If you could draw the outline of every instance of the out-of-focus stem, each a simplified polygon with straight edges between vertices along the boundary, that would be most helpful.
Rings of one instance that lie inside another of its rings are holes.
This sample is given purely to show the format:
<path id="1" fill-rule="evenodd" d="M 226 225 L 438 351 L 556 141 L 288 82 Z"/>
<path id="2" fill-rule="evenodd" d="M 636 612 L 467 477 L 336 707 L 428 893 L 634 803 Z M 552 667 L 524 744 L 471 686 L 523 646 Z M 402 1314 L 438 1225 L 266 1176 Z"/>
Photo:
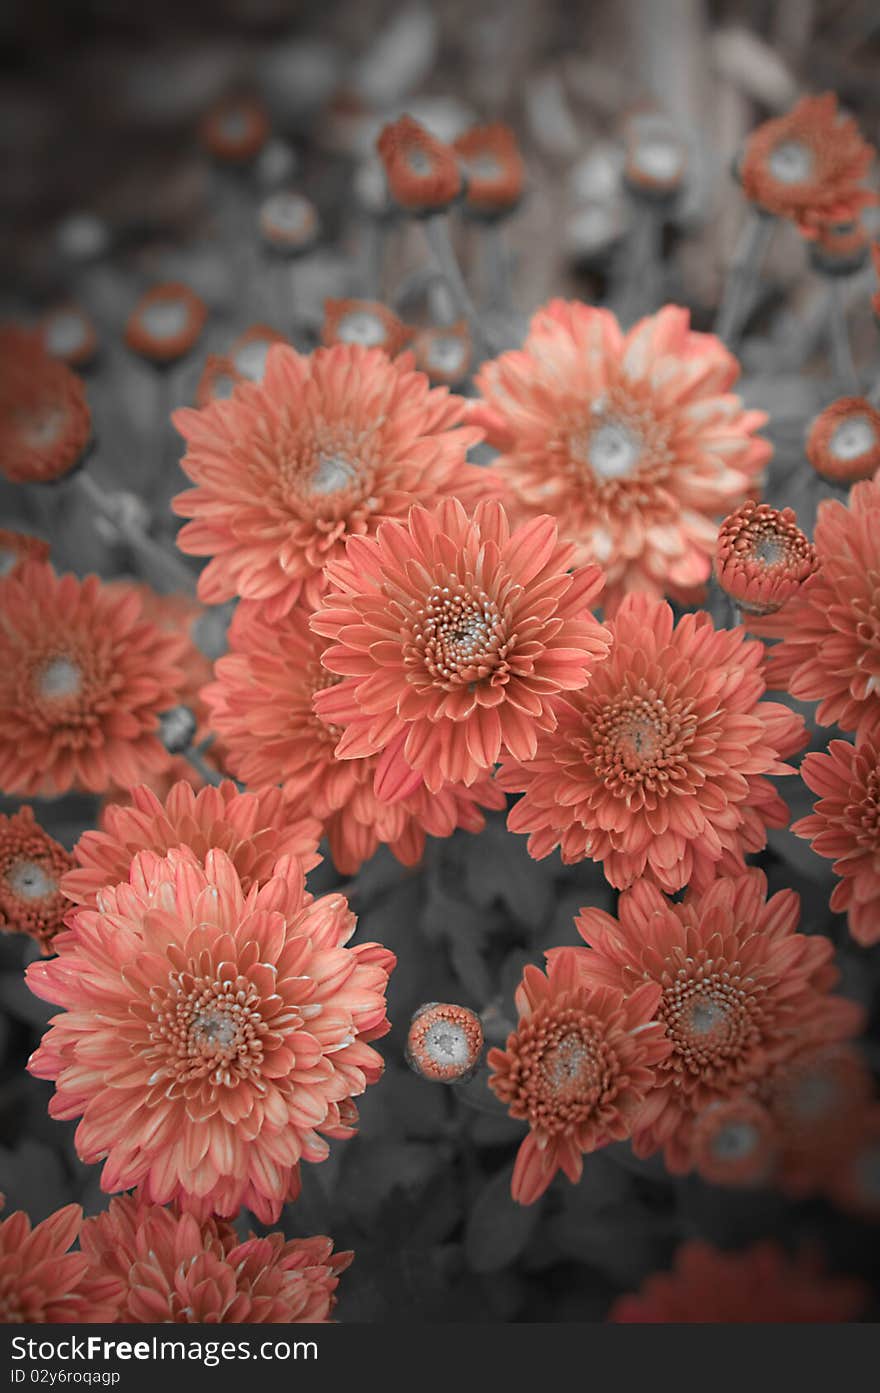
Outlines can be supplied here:
<path id="1" fill-rule="evenodd" d="M 762 268 L 774 229 L 774 219 L 754 208 L 743 228 L 725 288 L 714 331 L 731 349 L 735 346 L 740 332 L 752 307 Z"/>
<path id="2" fill-rule="evenodd" d="M 207 784 L 217 787 L 224 783 L 224 776 L 206 762 L 203 753 L 204 745 L 190 746 L 183 752 L 183 756 L 204 781 Z"/>
<path id="3" fill-rule="evenodd" d="M 450 238 L 447 213 L 437 213 L 424 219 L 425 234 L 433 255 L 454 299 L 458 314 L 467 320 L 470 330 L 476 356 L 481 359 L 486 357 L 490 350 L 482 323 L 465 284 Z"/>
<path id="4" fill-rule="evenodd" d="M 149 536 L 134 519 L 127 515 L 124 507 L 113 493 L 104 493 L 86 469 L 81 469 L 74 477 L 78 486 L 98 514 L 105 519 L 135 554 L 173 579 L 176 587 L 190 594 L 195 592 L 195 580 L 191 571 L 177 554 Z"/>
<path id="5" fill-rule="evenodd" d="M 382 281 L 384 262 L 385 240 L 385 227 L 376 217 L 366 216 L 361 220 L 360 249 L 361 271 L 360 275 L 363 297 L 370 300 L 382 300 Z"/>
<path id="6" fill-rule="evenodd" d="M 660 291 L 662 266 L 661 251 L 663 216 L 662 208 L 646 199 L 632 199 L 633 218 L 632 231 L 627 250 L 626 282 L 621 299 L 620 319 L 627 327 L 642 315 L 654 312 L 659 306 L 661 299 Z"/>
<path id="7" fill-rule="evenodd" d="M 509 254 L 504 240 L 501 221 L 493 220 L 483 224 L 481 232 L 483 259 L 485 270 L 487 302 L 491 309 L 508 314 L 512 310 Z"/>
<path id="8" fill-rule="evenodd" d="M 828 276 L 828 322 L 832 356 L 832 367 L 836 384 L 848 395 L 859 395 L 859 380 L 852 352 L 846 319 L 846 312 L 840 277 Z"/>

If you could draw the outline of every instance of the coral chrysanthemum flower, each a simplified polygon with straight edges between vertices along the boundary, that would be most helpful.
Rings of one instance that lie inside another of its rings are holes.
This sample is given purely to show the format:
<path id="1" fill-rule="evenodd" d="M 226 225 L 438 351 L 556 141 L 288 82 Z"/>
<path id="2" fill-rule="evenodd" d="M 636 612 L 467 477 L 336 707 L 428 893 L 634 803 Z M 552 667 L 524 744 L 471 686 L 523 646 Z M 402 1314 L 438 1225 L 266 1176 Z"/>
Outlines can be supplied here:
<path id="1" fill-rule="evenodd" d="M 81 1119 L 75 1136 L 78 1153 L 87 1164 L 105 1160 L 101 1183 L 108 1192 L 140 1186 L 144 1200 L 159 1203 L 175 1200 L 200 1214 L 234 1215 L 245 1204 L 262 1222 L 275 1223 L 284 1203 L 299 1192 L 299 1160 L 321 1161 L 328 1155 L 327 1137 L 350 1137 L 358 1118 L 352 1099 L 382 1075 L 382 1059 L 367 1043 L 386 1034 L 385 990 L 395 957 L 374 942 L 346 948 L 356 922 L 344 898 L 333 894 L 314 900 L 305 892 L 301 866 L 292 858 L 278 862 L 272 879 L 245 894 L 233 864 L 223 851 L 209 850 L 203 868 L 184 847 L 163 858 L 144 851 L 132 863 L 130 883 L 99 891 L 96 907 L 71 912 L 71 932 L 56 938 L 57 958 L 29 967 L 26 981 L 37 995 L 67 1009 L 50 1026 L 28 1067 L 38 1077 L 56 1080 L 51 1116 Z"/>
<path id="2" fill-rule="evenodd" d="M 199 594 L 205 602 L 218 603 L 237 595 L 267 602 L 271 619 L 281 616 L 300 598 L 311 609 L 320 601 L 323 564 L 342 552 L 345 536 L 373 532 L 383 518 L 405 516 L 412 502 L 455 495 L 469 503 L 498 490 L 492 473 L 466 462 L 466 450 L 480 439 L 480 432 L 462 425 L 466 404 L 442 388 L 431 389 L 427 377 L 414 371 L 407 354 L 392 362 L 382 350 L 343 344 L 305 356 L 280 344 L 269 350 L 265 379 L 260 385 L 242 384 L 227 402 L 214 402 L 203 410 L 181 409 L 172 418 L 189 445 L 181 466 L 198 487 L 175 498 L 174 511 L 193 520 L 181 529 L 177 542 L 186 553 L 213 557 L 199 576 Z"/>
<path id="3" fill-rule="evenodd" d="M 174 362 L 187 354 L 199 338 L 207 317 L 207 308 L 199 296 L 183 283 L 169 282 L 155 287 L 141 297 L 128 319 L 125 330 L 125 340 L 131 350 L 155 364 L 164 365 Z"/>
<path id="4" fill-rule="evenodd" d="M 765 1241 L 736 1252 L 721 1251 L 700 1240 L 690 1240 L 678 1249 L 671 1272 L 656 1273 L 646 1280 L 639 1293 L 621 1297 L 614 1303 L 608 1318 L 611 1323 L 679 1324 L 684 1323 L 742 1323 L 746 1324 L 839 1323 L 856 1321 L 867 1303 L 868 1290 L 856 1279 L 825 1275 L 820 1265 L 809 1254 L 791 1259 L 775 1242 Z"/>
<path id="5" fill-rule="evenodd" d="M 817 573 L 804 582 L 780 613 L 751 622 L 752 632 L 782 640 L 768 652 L 767 685 L 784 690 L 801 701 L 818 701 L 817 718 L 822 725 L 838 724 L 843 730 L 869 734 L 880 722 L 880 607 L 873 579 L 880 570 L 880 481 L 872 480 L 855 484 L 846 506 L 834 498 L 820 502 L 813 540 L 820 564 Z"/>
<path id="6" fill-rule="evenodd" d="M 281 788 L 266 788 L 262 793 L 240 792 L 232 781 L 226 780 L 217 787 L 209 786 L 196 792 L 187 781 L 176 783 L 163 801 L 147 786 L 134 789 L 130 806 L 110 805 L 103 810 L 101 830 L 86 830 L 76 845 L 62 884 L 64 894 L 74 903 L 94 905 L 100 889 L 127 880 L 133 857 L 144 849 L 162 855 L 179 846 L 185 846 L 203 865 L 210 850 L 218 847 L 229 856 L 245 892 L 270 880 L 277 862 L 283 857 L 297 857 L 305 873 L 321 861 L 316 850 L 321 831 L 320 822 L 307 811 L 297 816 L 286 806 Z"/>
<path id="7" fill-rule="evenodd" d="M 27 934 L 36 940 L 44 954 L 51 952 L 51 941 L 62 927 L 64 915 L 70 905 L 59 887 L 62 877 L 73 866 L 73 857 L 66 849 L 48 835 L 36 821 L 32 809 L 25 805 L 9 818 L 0 814 L 0 930 Z"/>
<path id="8" fill-rule="evenodd" d="M 744 869 L 744 853 L 764 848 L 767 828 L 787 826 L 789 811 L 766 776 L 794 773 L 782 760 L 806 743 L 803 719 L 778 703 L 764 701 L 763 644 L 746 638 L 742 628 L 715 631 L 708 613 L 687 614 L 675 625 L 670 607 L 645 595 L 627 596 L 609 627 L 613 638 L 610 658 L 596 668 L 587 687 L 556 701 L 557 729 L 540 737 L 536 755 L 527 760 L 507 760 L 497 776 L 505 790 L 526 794 L 511 810 L 507 823 L 512 831 L 529 833 L 529 852 L 539 860 L 559 845 L 564 862 L 601 861 L 609 883 L 622 890 L 643 876 L 671 893 L 688 884 L 705 885 L 717 874 Z"/>
<path id="9" fill-rule="evenodd" d="M 638 987 L 627 996 L 612 988 L 585 986 L 579 977 L 574 951 L 558 950 L 545 973 L 533 965 L 527 966 L 515 998 L 520 1017 L 516 1031 L 509 1035 L 504 1050 L 495 1048 L 488 1053 L 489 1085 L 513 1117 L 528 1121 L 530 1131 L 519 1147 L 510 1191 L 517 1202 L 530 1205 L 541 1196 L 560 1168 L 572 1183 L 578 1183 L 583 1169 L 583 1155 L 613 1141 L 627 1139 L 647 1093 L 654 1087 L 657 1066 L 670 1051 L 661 1023 L 653 1019 L 661 994 L 653 983 Z"/>
<path id="10" fill-rule="evenodd" d="M 577 963 L 585 981 L 629 993 L 648 983 L 661 989 L 655 1015 L 661 1020 L 672 1051 L 657 1067 L 657 1084 L 636 1122 L 633 1144 L 636 1155 L 647 1156 L 663 1147 L 668 1168 L 679 1173 L 691 1167 L 694 1117 L 715 1102 L 727 1102 L 749 1082 L 760 1078 L 773 1062 L 790 1053 L 810 1016 L 851 1022 L 852 1003 L 826 995 L 837 979 L 830 940 L 796 933 L 800 898 L 787 889 L 766 900 L 767 881 L 758 869 L 745 874 L 716 880 L 701 894 L 690 894 L 683 903 L 670 903 L 657 888 L 643 880 L 620 897 L 617 918 L 595 908 L 584 908 L 575 922 L 591 951 L 579 953 Z"/>
<path id="11" fill-rule="evenodd" d="M 766 1183 L 774 1173 L 779 1145 L 777 1130 L 769 1112 L 756 1101 L 742 1095 L 727 1102 L 714 1103 L 695 1118 L 692 1137 L 692 1161 L 697 1172 L 710 1183 L 731 1186 L 756 1186 Z"/>
<path id="12" fill-rule="evenodd" d="M 113 1284 L 105 1274 L 92 1272 L 86 1254 L 68 1251 L 80 1232 L 82 1211 L 79 1205 L 72 1204 L 58 1210 L 33 1227 L 27 1213 L 17 1211 L 0 1220 L 0 1324 L 70 1324 L 111 1322 L 115 1312 Z"/>
<path id="13" fill-rule="evenodd" d="M 322 341 L 326 347 L 339 343 L 381 348 L 392 357 L 404 349 L 411 336 L 411 330 L 391 311 L 379 301 L 357 299 L 327 299 L 324 305 L 324 321 L 322 331 Z"/>
<path id="14" fill-rule="evenodd" d="M 80 1243 L 92 1271 L 102 1274 L 117 1303 L 115 1323 L 326 1323 L 335 1304 L 339 1275 L 351 1264 L 353 1253 L 333 1253 L 332 1239 L 321 1237 L 286 1240 L 280 1232 L 241 1240 L 229 1222 L 209 1217 L 200 1224 L 195 1217 L 124 1196 L 112 1199 L 107 1211 L 84 1222 Z"/>
<path id="15" fill-rule="evenodd" d="M 877 195 L 862 186 L 874 156 L 874 150 L 861 136 L 855 121 L 839 112 L 835 93 L 803 97 L 786 115 L 764 122 L 749 136 L 737 171 L 747 197 L 765 212 L 795 221 L 803 235 L 813 238 L 823 225 L 853 222 L 864 207 L 877 202 Z"/>
<path id="16" fill-rule="evenodd" d="M 722 589 L 748 614 L 765 614 L 777 611 L 818 567 L 818 558 L 814 547 L 797 525 L 795 513 L 789 507 L 779 511 L 767 505 L 748 500 L 721 524 L 715 555 L 715 575 Z"/>
<path id="17" fill-rule="evenodd" d="M 864 1015 L 852 1002 L 847 1013 L 835 1012 L 836 1020 L 805 1023 L 805 1038 L 791 1055 L 774 1066 L 749 1088 L 773 1121 L 777 1142 L 776 1187 L 796 1197 L 828 1190 L 862 1132 L 863 1120 L 873 1095 L 872 1077 L 859 1051 L 846 1039 L 864 1024 Z"/>
<path id="18" fill-rule="evenodd" d="M 202 143 L 212 156 L 223 163 L 240 164 L 250 161 L 261 151 L 270 134 L 270 125 L 267 113 L 261 102 L 249 96 L 226 97 L 209 110 L 202 119 L 199 132 Z"/>
<path id="19" fill-rule="evenodd" d="M 75 786 L 102 793 L 111 785 L 130 787 L 169 767 L 169 756 L 158 736 L 158 714 L 178 703 L 184 676 L 181 666 L 187 641 L 144 620 L 137 588 L 121 585 L 103 586 L 96 576 L 57 575 L 48 563 L 29 562 L 2 582 L 0 634 L 0 789 L 25 796 L 62 793 Z"/>
<path id="20" fill-rule="evenodd" d="M 453 146 L 465 175 L 465 209 L 484 217 L 491 218 L 506 214 L 516 207 L 522 197 L 525 180 L 525 168 L 514 133 L 505 123 L 496 122 L 486 125 L 472 127 L 454 139 Z"/>
<path id="21" fill-rule="evenodd" d="M 462 188 L 461 170 L 454 150 L 435 137 L 410 115 L 405 115 L 383 128 L 375 145 L 383 165 L 390 194 L 399 206 L 410 212 L 431 214 L 442 211 L 459 196 Z"/>
<path id="22" fill-rule="evenodd" d="M 49 560 L 50 550 L 49 542 L 32 535 L 4 529 L 0 529 L 0 579 L 5 578 L 25 562 L 30 560 L 42 562 Z"/>
<path id="23" fill-rule="evenodd" d="M 573 546 L 559 542 L 555 520 L 542 516 L 512 531 L 503 507 L 496 501 L 480 502 L 471 518 L 457 499 L 450 499 L 433 512 L 414 506 L 406 523 L 383 523 L 375 538 L 349 538 L 346 559 L 327 565 L 328 594 L 310 622 L 313 630 L 332 641 L 321 656 L 324 666 L 343 680 L 316 694 L 315 709 L 325 721 L 346 727 L 335 751 L 340 759 L 383 753 L 383 778 L 394 769 L 403 784 L 413 769 L 435 793 L 447 782 L 470 784 L 492 769 L 503 749 L 525 759 L 535 755 L 537 732 L 555 728 L 554 696 L 581 687 L 594 664 L 606 656 L 609 636 L 589 612 L 604 579 L 596 566 L 570 570 Z"/>
<path id="24" fill-rule="evenodd" d="M 746 410 L 731 389 L 739 374 L 739 365 L 717 337 L 690 331 L 688 310 L 668 305 L 624 334 L 612 312 L 556 299 L 535 314 L 524 346 L 483 365 L 475 380 L 484 400 L 472 410 L 472 419 L 487 428 L 489 441 L 502 452 L 497 464 L 517 506 L 529 514 L 553 513 L 566 537 L 578 543 L 577 562 L 598 561 L 607 572 L 606 606 L 614 607 L 624 592 L 634 589 L 690 601 L 708 578 L 717 529 L 714 520 L 742 502 L 771 453 L 771 446 L 753 433 L 766 419 L 765 413 Z"/>
<path id="25" fill-rule="evenodd" d="M 47 353 L 40 334 L 12 328 L 0 331 L 0 471 L 11 483 L 50 482 L 67 474 L 82 461 L 91 436 L 91 417 L 82 380 L 64 363 Z"/>
<path id="26" fill-rule="evenodd" d="M 812 422 L 806 440 L 806 455 L 818 474 L 840 484 L 848 484 L 871 478 L 880 466 L 880 413 L 864 397 L 842 397 L 826 407 Z"/>
<path id="27" fill-rule="evenodd" d="M 793 824 L 792 831 L 810 841 L 816 853 L 834 861 L 833 870 L 841 879 L 831 895 L 830 905 L 833 910 L 847 912 L 850 935 L 865 948 L 880 941 L 880 745 L 876 736 L 860 740 L 855 744 L 841 740 L 831 740 L 827 753 L 812 752 L 804 757 L 800 771 L 808 787 L 819 796 L 812 813 Z"/>
<path id="28" fill-rule="evenodd" d="M 320 664 L 324 644 L 309 632 L 307 614 L 296 608 L 282 620 L 271 624 L 257 606 L 240 605 L 230 630 L 230 652 L 216 663 L 217 682 L 202 692 L 212 710 L 211 725 L 225 739 L 229 768 L 253 788 L 280 781 L 294 817 L 306 809 L 323 823 L 335 865 L 344 874 L 354 874 L 383 842 L 403 864 L 413 865 L 421 858 L 427 834 L 447 838 L 458 826 L 477 833 L 485 825 L 482 808 L 504 808 L 505 796 L 487 776 L 470 788 L 447 786 L 433 796 L 421 785 L 390 803 L 374 791 L 379 758 L 337 760 L 333 752 L 342 732 L 322 722 L 313 710 L 315 693 L 339 680 Z"/>

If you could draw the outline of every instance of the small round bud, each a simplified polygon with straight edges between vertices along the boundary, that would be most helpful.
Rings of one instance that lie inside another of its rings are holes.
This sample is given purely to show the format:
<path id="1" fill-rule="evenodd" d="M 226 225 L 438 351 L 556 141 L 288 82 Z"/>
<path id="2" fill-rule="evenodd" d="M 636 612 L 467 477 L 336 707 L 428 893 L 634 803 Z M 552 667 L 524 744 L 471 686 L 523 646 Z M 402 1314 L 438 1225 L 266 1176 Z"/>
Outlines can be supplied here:
<path id="1" fill-rule="evenodd" d="M 684 144 L 672 125 L 663 117 L 655 113 L 643 113 L 631 119 L 627 124 L 625 135 L 625 148 L 624 181 L 632 194 L 654 201 L 673 198 L 681 191 L 687 173 L 687 152 Z"/>
<path id="2" fill-rule="evenodd" d="M 130 315 L 125 328 L 125 340 L 131 350 L 156 365 L 161 366 L 177 362 L 192 349 L 202 332 L 207 316 L 207 309 L 202 299 L 186 285 L 176 282 L 170 282 L 156 286 L 141 297 Z"/>
<path id="3" fill-rule="evenodd" d="M 413 343 L 417 367 L 428 375 L 432 382 L 456 387 L 468 374 L 472 359 L 471 337 L 466 321 L 461 320 L 448 326 L 423 328 L 416 333 Z"/>
<path id="4" fill-rule="evenodd" d="M 261 102 L 249 97 L 237 96 L 221 101 L 206 114 L 201 123 L 200 136 L 203 146 L 218 161 L 225 164 L 244 165 L 254 159 L 263 148 L 270 134 L 269 118 Z"/>
<path id="5" fill-rule="evenodd" d="M 382 161 L 389 191 L 396 203 L 411 214 L 430 214 L 443 211 L 460 196 L 463 186 L 462 174 L 456 153 L 450 146 L 439 140 L 411 116 L 405 115 L 385 126 L 378 137 L 376 149 Z"/>
<path id="6" fill-rule="evenodd" d="M 319 222 L 317 213 L 313 205 L 305 196 L 291 190 L 279 190 L 269 195 L 263 202 L 260 208 L 258 218 L 261 236 L 269 248 L 279 254 L 289 256 L 302 254 L 313 246 L 319 235 Z"/>
<path id="7" fill-rule="evenodd" d="M 807 457 L 818 474 L 838 484 L 849 484 L 872 477 L 880 465 L 880 413 L 864 397 L 842 397 L 829 405 L 811 423 L 806 442 Z"/>
<path id="8" fill-rule="evenodd" d="M 396 315 L 380 302 L 354 299 L 329 299 L 325 301 L 322 343 L 328 347 L 337 344 L 358 344 L 365 347 L 379 347 L 393 357 L 403 350 L 410 338 L 412 332 Z"/>
<path id="9" fill-rule="evenodd" d="M 748 500 L 721 523 L 716 546 L 714 569 L 719 585 L 747 614 L 765 615 L 777 611 L 819 567 L 818 557 L 814 547 L 797 525 L 795 513 L 790 509 L 777 510 L 766 504 Z"/>
<path id="10" fill-rule="evenodd" d="M 466 1080 L 471 1077 L 479 1065 L 484 1043 L 482 1025 L 476 1013 L 464 1007 L 452 1003 L 425 1003 L 414 1012 L 407 1040 L 406 1059 L 410 1067 L 424 1079 L 449 1084 Z"/>
<path id="11" fill-rule="evenodd" d="M 189 748 L 195 735 L 196 727 L 196 717 L 190 708 L 184 705 L 179 705 L 159 714 L 159 735 L 166 749 L 172 755 L 181 754 Z"/>

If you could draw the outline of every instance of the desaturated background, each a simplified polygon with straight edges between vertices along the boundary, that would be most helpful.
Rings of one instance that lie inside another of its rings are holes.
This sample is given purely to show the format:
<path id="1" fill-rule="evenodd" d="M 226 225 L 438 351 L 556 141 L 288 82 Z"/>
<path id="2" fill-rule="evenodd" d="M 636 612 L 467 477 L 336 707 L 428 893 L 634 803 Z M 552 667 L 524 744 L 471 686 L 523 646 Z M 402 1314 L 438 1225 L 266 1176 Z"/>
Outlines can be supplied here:
<path id="1" fill-rule="evenodd" d="M 738 145 L 753 124 L 787 108 L 801 91 L 834 88 L 875 144 L 880 138 L 880 10 L 874 2 L 703 0 L 445 0 L 431 5 L 412 0 L 149 0 L 7 0 L 0 13 L 0 315 L 31 318 L 62 297 L 80 298 L 98 323 L 104 350 L 88 383 L 98 445 L 90 467 L 106 487 L 134 490 L 153 512 L 153 532 L 171 539 L 175 524 L 166 502 L 183 485 L 174 434 L 157 419 L 156 380 L 121 344 L 125 319 L 139 293 L 158 279 L 185 279 L 208 301 L 211 319 L 197 351 L 171 378 L 166 405 L 191 401 L 204 358 L 254 321 L 267 319 L 303 348 L 316 342 L 324 297 L 358 293 L 362 230 L 351 183 L 382 122 L 408 109 L 448 135 L 477 120 L 502 119 L 514 125 L 529 164 L 529 197 L 508 229 L 517 310 L 524 316 L 552 293 L 604 299 L 628 319 L 638 310 L 626 272 L 633 213 L 620 189 L 618 136 L 625 113 L 648 99 L 677 121 L 692 143 L 692 183 L 666 232 L 663 297 L 690 305 L 697 328 L 710 328 L 744 208 L 728 169 Z M 482 836 L 433 844 L 422 868 L 406 872 L 383 851 L 347 886 L 366 938 L 382 940 L 400 956 L 388 995 L 394 1031 L 383 1043 L 387 1075 L 363 1100 L 361 1134 L 304 1173 L 303 1199 L 283 1216 L 289 1235 L 327 1232 L 358 1256 L 341 1284 L 340 1320 L 597 1321 L 617 1293 L 633 1289 L 686 1238 L 699 1234 L 721 1244 L 767 1235 L 822 1243 L 835 1267 L 871 1275 L 877 1236 L 815 1201 L 793 1207 L 775 1195 L 716 1190 L 693 1178 L 675 1181 L 616 1146 L 590 1158 L 579 1188 L 558 1180 L 542 1203 L 524 1211 L 508 1199 L 512 1160 L 523 1129 L 501 1111 L 472 1111 L 450 1090 L 421 1082 L 404 1066 L 403 1043 L 410 1014 L 422 1000 L 452 1000 L 509 1014 L 522 967 L 550 946 L 577 941 L 571 919 L 581 904 L 612 905 L 599 870 L 528 860 L 525 845 L 495 821 Z M 72 1125 L 47 1119 L 48 1088 L 23 1070 L 50 1011 L 22 987 L 23 943 L 0 938 L 0 1191 L 37 1220 L 72 1199 L 94 1214 L 106 1204 L 94 1170 L 76 1162 Z M 746 397 L 771 410 L 781 502 L 799 506 L 790 470 L 800 458 L 804 423 L 829 396 L 823 291 L 809 274 L 795 234 L 778 235 L 743 351 Z M 325 234 L 283 297 L 257 254 L 255 229 L 205 158 L 194 132 L 210 102 L 238 89 L 260 94 L 294 160 L 290 182 L 316 202 Z M 844 991 L 872 1007 L 877 1035 L 878 957 L 852 947 L 841 919 L 827 912 L 830 866 L 783 832 L 763 858 L 772 890 L 792 884 L 805 898 L 805 929 L 829 933 L 838 945 Z M 47 535 L 61 567 L 118 575 L 131 561 L 96 533 L 76 502 L 2 486 L 0 521 Z M 85 267 L 64 254 L 58 226 L 78 211 L 98 215 L 110 231 L 110 251 Z M 98 816 L 94 799 L 71 797 L 36 807 L 48 831 L 68 845 Z M 878 357 L 866 276 L 847 281 L 855 353 L 864 373 Z M 397 232 L 384 260 L 383 291 L 388 297 L 426 256 L 416 228 Z M 458 251 L 478 287 L 481 267 L 465 234 Z M 339 882 L 326 863 L 313 877 L 316 891 Z"/>

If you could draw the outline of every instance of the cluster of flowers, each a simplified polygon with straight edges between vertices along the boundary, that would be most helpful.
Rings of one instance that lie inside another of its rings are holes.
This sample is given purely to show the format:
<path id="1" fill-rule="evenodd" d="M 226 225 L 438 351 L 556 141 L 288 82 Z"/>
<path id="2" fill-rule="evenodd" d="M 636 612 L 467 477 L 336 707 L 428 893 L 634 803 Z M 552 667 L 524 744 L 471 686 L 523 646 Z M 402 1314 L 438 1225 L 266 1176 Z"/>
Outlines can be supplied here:
<path id="1" fill-rule="evenodd" d="M 758 501 L 771 448 L 734 390 L 740 366 L 718 337 L 691 330 L 687 310 L 668 305 L 624 332 L 610 311 L 555 299 L 535 314 L 523 346 L 481 362 L 472 399 L 430 383 L 392 317 L 351 301 L 329 306 L 325 345 L 308 354 L 264 341 L 265 370 L 174 414 L 192 487 L 175 499 L 181 551 L 209 559 L 197 581 L 202 603 L 238 603 L 211 681 L 188 633 L 195 615 L 132 585 L 57 575 L 37 543 L 4 533 L 0 610 L 0 787 L 19 796 L 134 790 L 67 854 L 40 830 L 27 806 L 0 825 L 0 913 L 6 926 L 33 934 L 47 956 L 26 972 L 33 992 L 60 1007 L 29 1067 L 55 1084 L 51 1115 L 76 1120 L 79 1157 L 102 1166 L 107 1192 L 136 1191 L 82 1227 L 81 1253 L 66 1256 L 80 1217 L 67 1209 L 31 1232 L 18 1214 L 0 1228 L 7 1309 L 26 1319 L 82 1319 L 85 1308 L 124 1320 L 325 1318 L 346 1254 L 331 1257 L 329 1240 L 238 1239 L 229 1222 L 244 1205 L 268 1225 L 299 1192 L 299 1169 L 356 1129 L 355 1097 L 380 1077 L 390 953 L 376 943 L 348 945 L 356 924 L 341 894 L 312 898 L 303 882 L 323 835 L 339 872 L 352 875 L 383 843 L 406 865 L 420 860 L 427 837 L 482 829 L 486 810 L 504 808 L 534 857 L 597 862 L 620 895 L 616 916 L 586 907 L 576 921 L 586 946 L 550 950 L 545 971 L 528 966 L 516 997 L 519 1026 L 489 1058 L 491 1088 L 528 1127 L 513 1174 L 514 1199 L 535 1202 L 559 1169 L 578 1181 L 585 1153 L 617 1140 L 718 1181 L 822 1191 L 859 1210 L 879 1206 L 867 1175 L 880 1147 L 880 1116 L 853 1040 L 861 1011 L 838 995 L 831 941 L 797 932 L 799 902 L 745 862 L 790 815 L 771 779 L 796 773 L 789 760 L 808 743 L 803 717 L 766 695 L 768 686 L 819 704 L 818 719 L 856 736 L 804 759 L 803 776 L 820 801 L 793 829 L 836 863 L 835 899 L 862 945 L 880 939 L 880 610 L 880 480 L 857 483 L 848 502 L 823 502 L 812 544 L 791 514 Z M 753 136 L 739 170 L 755 203 L 820 238 L 861 211 L 867 147 L 822 97 Z M 433 219 L 463 195 L 488 215 L 515 205 L 523 186 L 516 144 L 496 131 L 453 150 L 404 117 L 378 140 L 390 194 L 402 209 Z M 80 382 L 35 341 L 16 338 L 31 395 L 0 400 L 9 477 L 52 478 L 81 457 L 89 421 Z M 161 739 L 161 715 L 183 703 L 218 737 L 228 781 L 196 789 Z M 874 417 L 854 409 L 814 432 L 813 450 L 862 472 L 878 446 Z M 704 602 L 714 563 L 716 580 L 749 616 L 750 629 L 716 626 L 709 612 L 673 613 Z M 490 467 L 467 459 L 481 440 L 497 451 Z"/>

